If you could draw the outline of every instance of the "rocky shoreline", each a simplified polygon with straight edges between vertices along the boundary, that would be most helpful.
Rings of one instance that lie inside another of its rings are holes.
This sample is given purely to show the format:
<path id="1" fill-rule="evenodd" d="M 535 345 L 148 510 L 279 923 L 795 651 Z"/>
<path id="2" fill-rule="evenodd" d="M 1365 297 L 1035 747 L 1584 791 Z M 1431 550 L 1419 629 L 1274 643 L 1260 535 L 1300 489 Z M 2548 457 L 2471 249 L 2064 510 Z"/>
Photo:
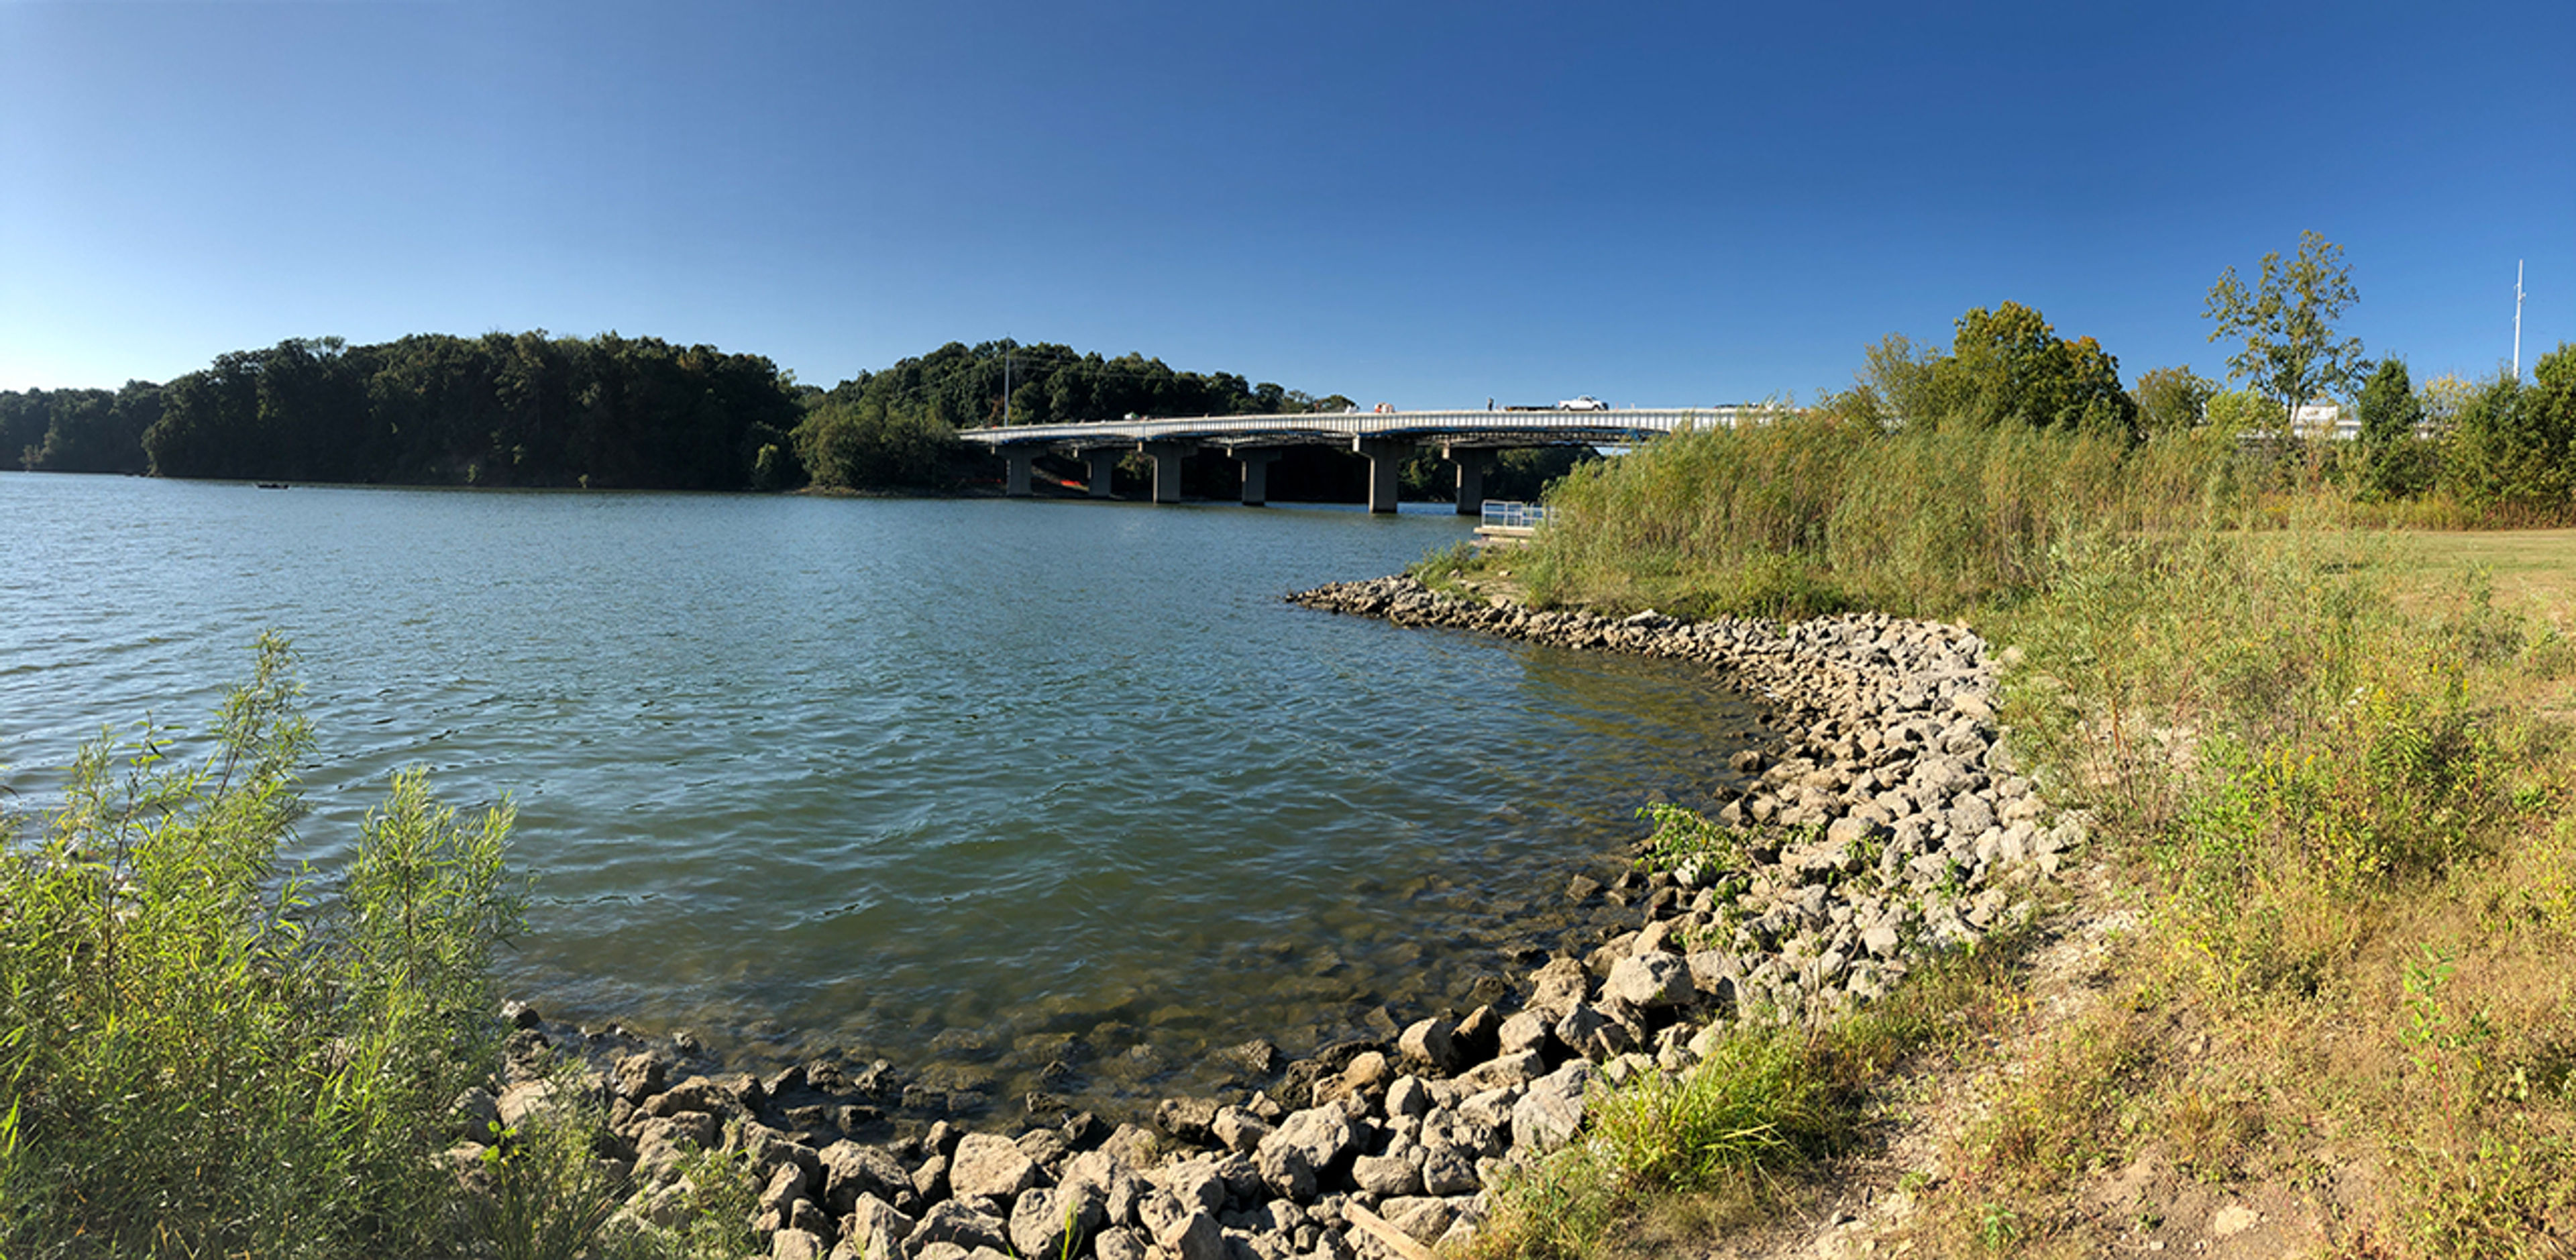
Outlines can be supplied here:
<path id="1" fill-rule="evenodd" d="M 665 1221 L 686 1210 L 690 1150 L 739 1152 L 759 1183 L 759 1224 L 779 1260 L 983 1260 L 1008 1256 L 1204 1260 L 1403 1257 L 1476 1226 L 1496 1171 L 1564 1143 L 1580 1128 L 1589 1091 L 1648 1073 L 1686 1070 L 1733 1021 L 1816 1022 L 1880 995 L 1928 953 L 1969 944 L 2027 911 L 2030 885 L 2053 876 L 2082 828 L 2051 814 L 1998 741 L 1994 654 L 1965 628 L 1871 615 L 1788 624 L 1741 620 L 1686 622 L 1645 612 L 1622 620 L 1455 599 L 1403 577 L 1327 586 L 1288 597 L 1309 608 L 1581 649 L 1620 651 L 1704 663 L 1771 709 L 1786 746 L 1735 753 L 1732 769 L 1757 778 L 1719 811 L 1721 844 L 1601 881 L 1577 877 L 1566 896 L 1628 907 L 1637 923 L 1581 957 L 1558 956 L 1532 972 L 1521 990 L 1456 1017 L 1422 1017 L 1388 1042 L 1345 1042 L 1291 1063 L 1262 1041 L 1236 1048 L 1245 1077 L 1262 1083 L 1239 1097 L 1164 1100 L 1148 1125 L 1032 1107 L 1015 1134 L 888 1118 L 931 1102 L 888 1064 L 819 1059 L 769 1074 L 680 1071 L 704 1060 L 689 1043 L 551 1028 L 520 1007 L 505 1078 L 459 1102 L 467 1131 L 520 1124 L 572 1087 L 606 1100 L 611 1158 L 638 1188 L 627 1214 Z M 570 1077 L 550 1063 L 560 1051 L 591 1065 Z M 450 1154 L 465 1168 L 480 1150 L 469 1142 Z"/>

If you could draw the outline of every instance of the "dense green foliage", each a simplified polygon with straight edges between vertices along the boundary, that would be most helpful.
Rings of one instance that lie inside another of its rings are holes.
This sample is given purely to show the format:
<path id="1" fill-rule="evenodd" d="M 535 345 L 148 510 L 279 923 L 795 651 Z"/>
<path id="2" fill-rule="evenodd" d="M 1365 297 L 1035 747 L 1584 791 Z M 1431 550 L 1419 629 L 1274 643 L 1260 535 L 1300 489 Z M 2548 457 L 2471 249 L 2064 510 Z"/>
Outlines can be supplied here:
<path id="1" fill-rule="evenodd" d="M 163 414 L 142 438 L 153 472 L 164 476 L 425 484 L 696 489 L 748 487 L 765 447 L 783 447 L 801 412 L 787 381 L 767 358 L 608 334 L 589 339 L 553 338 L 533 332 L 468 339 L 427 334 L 378 345 L 349 346 L 335 338 L 287 341 L 266 350 L 233 352 L 165 387 Z"/>
<path id="2" fill-rule="evenodd" d="M 2137 424 L 2142 435 L 2149 437 L 2187 432 L 2204 423 L 2206 409 L 2219 390 L 2219 384 L 2195 375 L 2188 365 L 2153 369 L 2141 375 L 2131 391 L 2137 405 Z"/>
<path id="3" fill-rule="evenodd" d="M 1157 359 L 1131 353 L 1113 359 L 1054 343 L 1021 344 L 1007 339 L 969 347 L 954 341 L 927 355 L 905 359 L 882 371 L 864 373 L 831 389 L 829 399 L 847 405 L 880 404 L 892 410 L 926 408 L 953 425 L 1043 424 L 1176 416 L 1297 413 L 1346 408 L 1350 401 L 1337 395 L 1322 401 L 1272 383 L 1251 384 L 1235 373 L 1176 372 Z"/>
<path id="4" fill-rule="evenodd" d="M 967 451 L 953 439 L 954 426 L 1070 423 L 1140 417 L 1283 413 L 1344 409 L 1350 402 L 1338 396 L 1320 401 L 1271 383 L 1251 384 L 1235 374 L 1182 372 L 1135 353 L 1112 359 L 1050 343 L 1027 345 L 1005 340 L 968 347 L 957 342 L 877 372 L 865 372 L 815 398 L 794 436 L 794 451 L 815 486 L 825 488 L 933 487 L 965 480 L 990 456 Z"/>
<path id="5" fill-rule="evenodd" d="M 2365 491 L 2382 498 L 2405 498 L 2429 488 L 2433 468 L 2417 432 L 2426 415 L 2423 402 L 2415 396 L 2404 361 L 2393 356 L 2378 365 L 2363 388 L 2358 402 L 2360 455 Z"/>
<path id="6" fill-rule="evenodd" d="M 1866 351 L 1866 366 L 1855 389 L 1828 400 L 1828 407 L 1850 417 L 1885 426 L 1993 428 L 2000 425 L 2127 434 L 2138 425 L 2139 405 L 2120 385 L 2116 361 L 2091 337 L 2063 340 L 2036 310 L 2006 300 L 1993 310 L 1972 309 L 1959 318 L 1949 354 L 1917 349 L 1903 335 L 1892 335 Z"/>
<path id="7" fill-rule="evenodd" d="M 354 844 L 355 855 L 333 893 L 277 857 L 301 813 L 294 772 L 311 748 L 282 643 L 263 638 L 254 679 L 225 702 L 202 762 L 181 764 L 179 732 L 147 727 L 128 740 L 95 742 L 80 753 L 61 809 L 35 837 L 12 833 L 0 853 L 0 1089 L 0 1246 L 44 1254 L 77 1237 L 93 1249 L 178 1254 L 339 1255 L 420 1251 L 432 1244 L 412 1232 L 437 1219 L 451 1184 L 433 1162 L 449 1100 L 490 1075 L 500 1030 L 487 974 L 489 947 L 516 922 L 518 903 L 502 861 L 511 816 L 505 807 L 467 825 L 432 800 L 419 773 L 401 774 Z"/>
<path id="8" fill-rule="evenodd" d="M 130 381 L 121 390 L 79 389 L 0 392 L 0 457 L 11 458 L 25 468 L 43 471 L 141 473 L 149 470 L 141 439 L 162 413 L 162 387 L 149 382 Z"/>
<path id="9" fill-rule="evenodd" d="M 2576 346 L 2562 344 L 2535 365 L 2535 386 L 2500 377 L 2474 392 L 2459 409 L 2441 445 L 2442 486 L 2470 509 L 2507 520 L 2554 521 L 2568 516 L 2572 492 L 2576 492 Z"/>

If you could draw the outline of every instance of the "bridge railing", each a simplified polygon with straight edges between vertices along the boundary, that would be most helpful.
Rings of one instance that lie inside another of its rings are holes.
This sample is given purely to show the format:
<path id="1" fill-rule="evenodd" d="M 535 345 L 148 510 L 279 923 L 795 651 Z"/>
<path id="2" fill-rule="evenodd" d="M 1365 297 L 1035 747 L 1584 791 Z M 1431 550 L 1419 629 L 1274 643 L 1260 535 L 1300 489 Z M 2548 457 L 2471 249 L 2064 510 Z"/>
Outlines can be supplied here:
<path id="1" fill-rule="evenodd" d="M 1594 411 L 1420 411 L 1381 413 L 1332 413 L 1210 417 L 976 428 L 959 431 L 959 438 L 992 446 L 1047 444 L 1095 445 L 1162 440 L 1197 440 L 1252 445 L 1268 440 L 1291 441 L 1342 438 L 1489 439 L 1503 442 L 1515 437 L 1545 441 L 1620 443 L 1688 427 L 1733 426 L 1759 409 L 1722 407 L 1699 409 L 1625 409 Z"/>

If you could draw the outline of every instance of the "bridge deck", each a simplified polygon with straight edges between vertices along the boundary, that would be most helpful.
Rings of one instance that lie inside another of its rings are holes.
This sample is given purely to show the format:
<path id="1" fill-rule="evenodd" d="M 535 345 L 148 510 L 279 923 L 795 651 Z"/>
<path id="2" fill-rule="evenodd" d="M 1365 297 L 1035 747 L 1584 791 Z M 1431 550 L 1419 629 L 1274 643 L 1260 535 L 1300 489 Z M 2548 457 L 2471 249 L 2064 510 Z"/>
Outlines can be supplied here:
<path id="1" fill-rule="evenodd" d="M 1686 427 L 1731 426 L 1757 408 L 1721 407 L 1700 409 L 1624 409 L 1593 411 L 1428 411 L 1232 416 L 994 427 L 960 430 L 959 438 L 996 448 L 1027 446 L 1079 448 L 1152 442 L 1194 442 L 1231 447 L 1307 444 L 1344 444 L 1361 439 L 1449 444 L 1456 447 L 1621 444 Z"/>

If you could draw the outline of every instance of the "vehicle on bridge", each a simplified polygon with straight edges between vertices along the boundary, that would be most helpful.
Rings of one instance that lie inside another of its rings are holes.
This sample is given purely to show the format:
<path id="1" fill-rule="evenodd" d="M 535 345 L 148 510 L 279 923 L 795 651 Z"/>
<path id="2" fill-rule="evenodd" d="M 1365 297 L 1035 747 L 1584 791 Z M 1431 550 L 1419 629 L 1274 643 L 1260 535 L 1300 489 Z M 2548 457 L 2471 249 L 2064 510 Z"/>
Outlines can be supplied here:
<path id="1" fill-rule="evenodd" d="M 1559 410 L 1576 411 L 1602 411 L 1609 410 L 1609 404 L 1587 394 L 1561 401 L 1557 406 Z"/>

